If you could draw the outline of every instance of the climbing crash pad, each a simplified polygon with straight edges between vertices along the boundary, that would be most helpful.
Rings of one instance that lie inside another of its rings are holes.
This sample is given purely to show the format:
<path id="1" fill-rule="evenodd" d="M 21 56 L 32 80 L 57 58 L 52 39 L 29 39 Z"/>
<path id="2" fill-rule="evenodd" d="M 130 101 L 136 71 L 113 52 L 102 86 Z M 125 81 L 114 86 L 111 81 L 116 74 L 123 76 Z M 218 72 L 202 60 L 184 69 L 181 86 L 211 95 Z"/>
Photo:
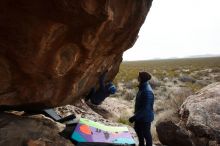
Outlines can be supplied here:
<path id="1" fill-rule="evenodd" d="M 87 145 L 91 145 L 92 143 L 96 143 L 96 145 L 99 143 L 105 144 L 118 145 L 135 145 L 135 142 L 130 133 L 127 127 L 123 127 L 107 126 L 103 124 L 86 119 L 82 118 L 81 118 L 74 131 L 71 136 L 71 139 L 79 143 L 79 145 L 82 145 L 83 143 Z"/>

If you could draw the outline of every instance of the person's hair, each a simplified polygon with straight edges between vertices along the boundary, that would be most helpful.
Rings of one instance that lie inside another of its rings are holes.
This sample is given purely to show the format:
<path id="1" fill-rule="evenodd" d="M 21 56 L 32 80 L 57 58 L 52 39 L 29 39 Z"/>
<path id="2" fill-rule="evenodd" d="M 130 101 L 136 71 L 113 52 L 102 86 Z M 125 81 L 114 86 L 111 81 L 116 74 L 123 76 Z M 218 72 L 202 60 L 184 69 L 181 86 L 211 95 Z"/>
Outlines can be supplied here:
<path id="1" fill-rule="evenodd" d="M 151 79 L 151 75 L 147 72 L 139 72 L 139 77 L 141 82 L 145 82 L 150 80 Z"/>

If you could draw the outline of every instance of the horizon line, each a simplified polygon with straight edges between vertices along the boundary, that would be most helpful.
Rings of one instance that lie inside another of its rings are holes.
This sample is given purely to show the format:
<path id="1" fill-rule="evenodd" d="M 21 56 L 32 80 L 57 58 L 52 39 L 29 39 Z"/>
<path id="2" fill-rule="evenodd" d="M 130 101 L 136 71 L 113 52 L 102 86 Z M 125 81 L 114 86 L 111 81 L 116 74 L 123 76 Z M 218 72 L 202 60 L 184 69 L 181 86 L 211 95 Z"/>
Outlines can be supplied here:
<path id="1" fill-rule="evenodd" d="M 201 56 L 203 55 L 199 56 L 199 55 L 194 57 L 194 56 L 189 57 L 191 56 L 185 57 L 177 57 L 163 58 L 148 59 L 147 59 L 143 60 L 145 59 L 137 60 L 122 60 L 122 62 L 128 62 L 143 61 L 148 61 L 163 60 L 173 60 L 178 59 L 176 60 L 181 59 L 193 59 L 208 58 L 216 58 L 220 57 L 220 53 L 219 55 L 207 56 Z"/>

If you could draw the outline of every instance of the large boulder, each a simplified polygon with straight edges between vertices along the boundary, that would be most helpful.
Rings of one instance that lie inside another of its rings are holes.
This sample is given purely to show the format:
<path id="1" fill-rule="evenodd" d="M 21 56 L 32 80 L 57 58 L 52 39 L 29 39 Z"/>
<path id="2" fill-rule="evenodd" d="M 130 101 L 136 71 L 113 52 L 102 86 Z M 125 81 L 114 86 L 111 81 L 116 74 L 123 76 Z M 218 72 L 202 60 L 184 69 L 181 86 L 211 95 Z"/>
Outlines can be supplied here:
<path id="1" fill-rule="evenodd" d="M 53 122 L 53 121 L 40 116 L 40 115 L 36 117 L 27 117 L 10 114 L 2 113 L 0 113 L 0 145 L 3 146 L 56 146 L 74 146 L 71 141 L 66 139 L 58 134 L 66 127 L 61 126 L 57 123 Z"/>
<path id="2" fill-rule="evenodd" d="M 30 0 L 1 0 L 0 3 L 0 93 L 0 105 L 5 107 L 8 106 L 20 107 L 24 109 L 50 107 L 61 105 L 70 104 L 87 94 L 92 87 L 96 86 L 98 82 L 98 78 L 103 71 L 108 69 L 107 80 L 112 80 L 117 73 L 121 62 L 123 52 L 133 46 L 136 40 L 140 28 L 143 23 L 153 0 Z"/>
<path id="3" fill-rule="evenodd" d="M 220 82 L 216 83 L 214 83 L 206 87 L 201 90 L 195 95 L 189 96 L 185 102 L 182 105 L 180 109 L 180 114 L 183 122 L 185 122 L 185 127 L 193 133 L 195 137 L 208 139 L 209 141 L 213 140 L 218 142 L 220 145 Z"/>
<path id="4" fill-rule="evenodd" d="M 158 134 L 158 137 L 161 143 L 165 145 L 172 146 L 193 146 L 193 143 L 187 131 L 183 129 L 174 123 L 174 122 L 167 120 L 168 121 L 164 121 L 157 123 L 156 129 Z"/>
<path id="5" fill-rule="evenodd" d="M 171 121 L 162 121 L 158 122 L 156 126 L 159 138 L 162 143 L 170 146 L 175 145 L 182 146 L 186 146 L 190 145 L 195 146 L 215 146 L 220 145 L 220 88 L 220 82 L 216 82 L 204 88 L 198 92 L 194 95 L 189 96 L 182 105 L 180 109 L 180 119 L 179 123 L 174 123 Z"/>

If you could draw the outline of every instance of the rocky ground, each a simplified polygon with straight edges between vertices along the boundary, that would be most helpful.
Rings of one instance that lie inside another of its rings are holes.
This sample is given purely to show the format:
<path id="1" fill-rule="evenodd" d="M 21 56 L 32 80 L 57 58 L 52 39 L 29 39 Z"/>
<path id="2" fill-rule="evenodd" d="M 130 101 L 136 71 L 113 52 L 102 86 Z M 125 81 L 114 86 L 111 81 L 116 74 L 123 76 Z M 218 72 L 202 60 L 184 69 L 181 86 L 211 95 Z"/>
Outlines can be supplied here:
<path id="1" fill-rule="evenodd" d="M 220 81 L 220 69 L 216 68 L 215 69 L 211 68 L 207 68 L 205 69 L 199 69 L 195 70 L 187 69 L 173 69 L 172 74 L 169 73 L 167 69 L 161 70 L 154 70 L 153 73 L 154 75 L 150 82 L 154 90 L 155 96 L 155 102 L 154 107 L 155 115 L 155 119 L 152 125 L 152 133 L 154 142 L 159 143 L 158 135 L 156 129 L 156 124 L 161 121 L 168 119 L 175 123 L 178 123 L 180 119 L 179 111 L 181 106 L 188 97 L 195 94 L 200 91 L 200 89 L 210 84 Z M 125 100 L 128 102 L 123 102 L 127 107 L 127 109 L 132 109 L 128 111 L 125 110 L 125 113 L 121 112 L 117 112 L 115 113 L 123 113 L 118 117 L 123 118 L 118 120 L 118 121 L 126 124 L 130 124 L 126 121 L 127 117 L 132 116 L 132 111 L 134 103 L 134 98 L 137 91 L 137 86 L 138 82 L 136 78 L 132 80 L 118 82 L 118 92 L 114 100 L 118 100 L 122 103 L 120 100 Z M 158 72 L 163 74 L 161 76 L 157 76 Z M 110 102 L 113 99 L 109 99 Z"/>
<path id="2" fill-rule="evenodd" d="M 156 115 L 155 120 L 152 125 L 152 132 L 155 145 L 160 145 L 160 142 L 169 146 L 176 146 L 177 142 L 179 146 L 219 146 L 220 129 L 219 121 L 220 109 L 219 100 L 220 83 L 216 82 L 219 76 L 219 72 L 214 73 L 209 70 L 205 70 L 198 72 L 194 72 L 189 76 L 181 76 L 178 78 L 173 78 L 160 80 L 155 77 L 150 81 L 154 89 L 156 98 L 154 108 Z M 11 111 L 7 113 L 0 113 L 0 145 L 15 146 L 13 145 L 42 146 L 73 146 L 70 140 L 66 139 L 59 134 L 61 132 L 66 128 L 65 125 L 55 122 L 51 119 L 42 115 L 29 115 L 23 112 Z M 135 140 L 137 141 L 137 137 L 132 126 L 128 121 L 128 118 L 133 114 L 134 98 L 137 91 L 137 80 L 135 79 L 130 83 L 119 83 L 117 95 L 108 98 L 99 106 L 95 106 L 89 103 L 84 102 L 84 100 L 80 100 L 74 105 L 68 105 L 55 108 L 56 112 L 62 117 L 64 117 L 74 113 L 78 119 L 82 117 L 108 125 L 117 126 L 127 125 Z M 197 85 L 203 84 L 205 87 L 209 82 L 214 83 L 201 90 L 193 91 Z M 195 74 L 199 75 L 203 74 L 204 77 L 200 77 L 201 81 L 194 77 Z"/>
<path id="3" fill-rule="evenodd" d="M 14 146 L 16 145 L 19 146 L 24 144 L 30 146 L 69 146 L 73 146 L 70 140 L 66 139 L 58 134 L 65 129 L 65 125 L 54 121 L 51 119 L 42 115 L 33 115 L 27 114 L 24 112 L 10 111 L 6 113 L 1 113 L 0 118 L 0 145 Z M 124 125 L 110 120 L 111 116 L 111 113 L 101 107 L 90 105 L 89 106 L 81 99 L 75 106 L 71 105 L 55 108 L 56 112 L 61 116 L 64 117 L 74 113 L 77 117 L 78 120 L 81 117 L 85 118 L 102 123 L 107 125 L 116 126 L 126 126 Z M 136 140 L 136 136 L 133 128 L 129 127 L 129 129 Z M 102 115 L 108 115 L 109 119 L 104 118 Z"/>
<path id="4" fill-rule="evenodd" d="M 28 116 L 22 116 L 17 112 L 13 112 L 13 115 L 10 111 L 10 113 L 0 113 L 0 145 L 3 146 L 56 146 L 73 146 L 73 145 L 70 141 L 59 135 L 59 131 L 60 132 L 65 129 L 65 125 L 58 123 L 55 122 L 42 115 Z"/>
<path id="5" fill-rule="evenodd" d="M 157 123 L 157 130 L 159 138 L 161 142 L 170 146 L 176 145 L 177 142 L 181 146 L 188 146 L 193 145 L 196 138 L 197 145 L 202 146 L 208 142 L 209 146 L 218 146 L 219 134 L 219 103 L 219 95 L 220 83 L 215 83 L 198 92 L 195 96 L 189 96 L 181 107 L 180 114 L 182 120 L 178 124 L 171 120 L 163 120 Z M 68 140 L 58 134 L 65 129 L 65 125 L 56 122 L 42 115 L 27 116 L 24 112 L 18 112 L 12 111 L 8 113 L 1 113 L 0 120 L 0 124 L 1 128 L 0 133 L 0 145 L 21 145 L 24 143 L 29 146 L 41 146 L 45 145 L 47 146 L 58 145 L 72 146 L 73 144 Z M 127 118 L 133 113 L 133 100 L 129 101 L 122 99 L 110 97 L 105 100 L 102 105 L 96 106 L 86 103 L 82 100 L 75 105 L 70 105 L 59 107 L 55 109 L 60 116 L 64 117 L 73 113 L 79 118 L 82 117 L 86 118 L 106 124 L 106 125 L 119 126 L 123 125 L 120 120 L 122 118 Z M 128 126 L 136 142 L 137 138 L 133 128 Z"/>
<path id="6" fill-rule="evenodd" d="M 31 115 L 24 112 L 10 111 L 6 113 L 1 113 L 0 120 L 0 145 L 15 146 L 15 145 L 19 146 L 24 144 L 28 146 L 74 146 L 74 144 L 70 141 L 59 135 L 59 133 L 63 131 L 66 127 L 65 125 L 57 122 L 41 114 L 37 114 Z M 129 102 L 124 100 L 122 102 L 115 98 L 109 98 L 100 106 L 95 106 L 84 102 L 84 100 L 79 101 L 76 105 L 70 105 L 59 107 L 55 109 L 58 114 L 62 117 L 64 117 L 74 113 L 77 117 L 78 120 L 81 117 L 85 118 L 102 123 L 106 125 L 117 126 L 127 126 L 133 137 L 137 143 L 138 143 L 136 134 L 134 130 L 131 126 L 125 125 L 117 121 L 120 117 L 121 111 L 128 110 L 129 113 L 133 110 L 130 107 L 129 111 L 128 108 Z"/>

